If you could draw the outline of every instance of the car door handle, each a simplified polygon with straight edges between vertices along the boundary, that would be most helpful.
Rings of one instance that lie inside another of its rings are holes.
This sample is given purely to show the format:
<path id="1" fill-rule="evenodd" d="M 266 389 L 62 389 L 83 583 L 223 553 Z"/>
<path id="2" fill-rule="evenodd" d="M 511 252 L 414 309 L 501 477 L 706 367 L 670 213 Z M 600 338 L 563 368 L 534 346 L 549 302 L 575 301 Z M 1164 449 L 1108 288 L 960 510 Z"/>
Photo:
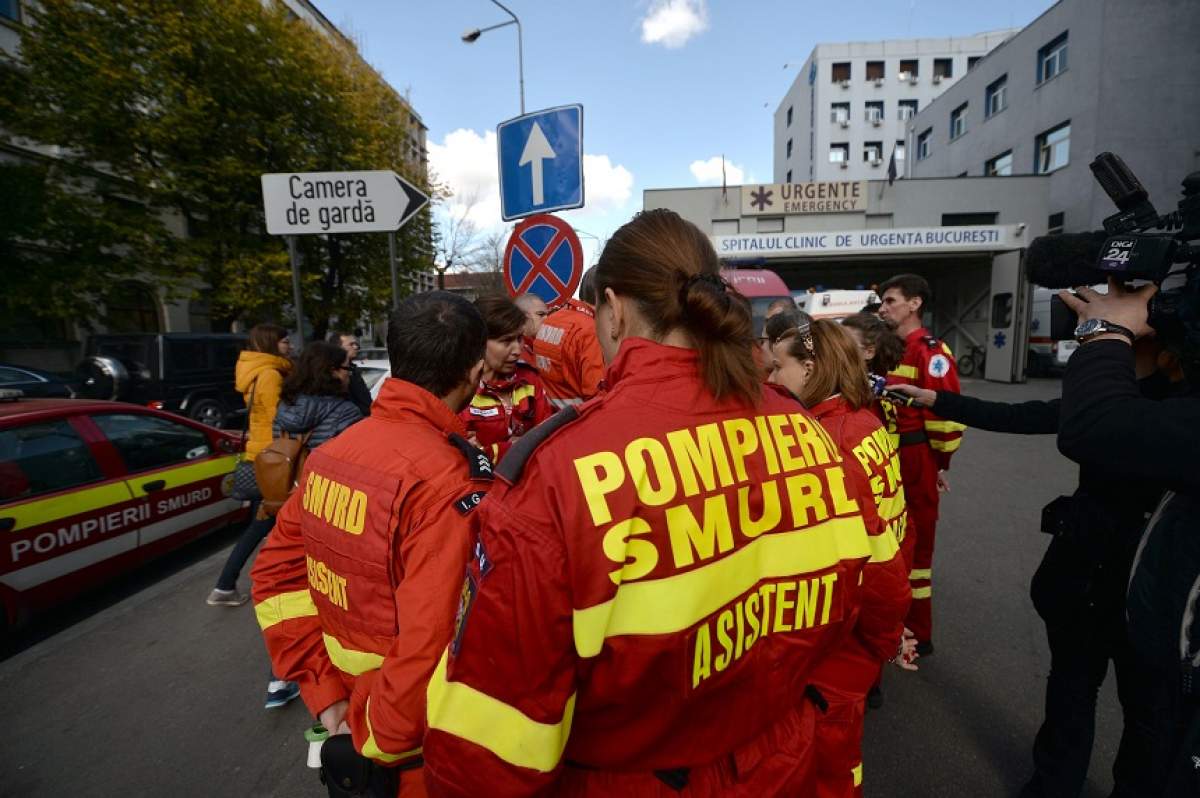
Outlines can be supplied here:
<path id="1" fill-rule="evenodd" d="M 0 518 L 0 532 L 9 532 L 16 526 L 16 519 L 13 517 Z"/>
<path id="2" fill-rule="evenodd" d="M 143 484 L 142 487 L 145 492 L 149 493 L 161 490 L 166 486 L 166 481 L 162 479 L 158 479 Z"/>

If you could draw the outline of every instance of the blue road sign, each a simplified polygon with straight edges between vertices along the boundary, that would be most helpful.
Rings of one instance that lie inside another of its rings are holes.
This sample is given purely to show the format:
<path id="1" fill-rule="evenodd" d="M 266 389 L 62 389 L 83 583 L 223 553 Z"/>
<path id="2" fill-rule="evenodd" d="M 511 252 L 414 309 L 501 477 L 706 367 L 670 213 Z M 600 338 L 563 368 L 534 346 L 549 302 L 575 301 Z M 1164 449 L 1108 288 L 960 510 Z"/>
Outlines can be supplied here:
<path id="1" fill-rule="evenodd" d="M 497 127 L 499 169 L 503 221 L 507 221 L 539 213 L 584 206 L 582 146 L 582 105 L 568 105 L 536 112 L 502 122 Z"/>

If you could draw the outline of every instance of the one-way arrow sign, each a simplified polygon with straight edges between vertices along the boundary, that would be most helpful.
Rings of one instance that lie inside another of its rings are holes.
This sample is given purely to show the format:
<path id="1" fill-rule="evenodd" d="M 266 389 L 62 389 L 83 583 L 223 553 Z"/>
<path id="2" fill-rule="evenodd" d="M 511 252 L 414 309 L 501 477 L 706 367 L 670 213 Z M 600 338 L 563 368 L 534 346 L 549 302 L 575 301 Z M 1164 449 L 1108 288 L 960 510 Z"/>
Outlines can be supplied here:
<path id="1" fill-rule="evenodd" d="M 426 194 L 391 170 L 350 172 L 271 173 L 261 177 L 267 232 L 273 235 L 321 234 L 395 231 L 412 218 L 430 199 Z"/>
<path id="2" fill-rule="evenodd" d="M 548 211 L 580 207 L 584 204 L 582 128 L 582 105 L 570 105 L 535 112 L 500 123 L 497 128 L 502 218 L 506 221 Z"/>

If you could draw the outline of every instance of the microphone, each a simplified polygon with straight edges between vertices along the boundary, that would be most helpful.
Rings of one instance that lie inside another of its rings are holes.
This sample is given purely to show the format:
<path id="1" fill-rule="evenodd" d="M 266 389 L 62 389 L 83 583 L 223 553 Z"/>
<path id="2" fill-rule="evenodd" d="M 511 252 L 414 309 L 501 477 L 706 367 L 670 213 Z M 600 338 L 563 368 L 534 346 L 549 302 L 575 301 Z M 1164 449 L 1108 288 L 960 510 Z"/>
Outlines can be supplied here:
<path id="1" fill-rule="evenodd" d="M 1103 245 L 1109 236 L 1104 230 L 1083 233 L 1047 235 L 1034 238 L 1026 251 L 1025 260 L 1030 282 L 1046 288 L 1071 288 L 1105 281 L 1104 273 L 1098 270 L 1098 261 Z"/>

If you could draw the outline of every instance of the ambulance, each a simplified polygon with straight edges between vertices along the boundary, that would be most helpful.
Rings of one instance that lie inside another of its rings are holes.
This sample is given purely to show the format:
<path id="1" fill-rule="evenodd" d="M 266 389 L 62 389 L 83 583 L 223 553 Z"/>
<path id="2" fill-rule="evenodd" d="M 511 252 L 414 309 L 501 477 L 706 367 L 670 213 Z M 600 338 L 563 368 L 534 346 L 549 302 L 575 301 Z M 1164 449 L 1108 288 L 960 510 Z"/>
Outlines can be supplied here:
<path id="1" fill-rule="evenodd" d="M 840 320 L 861 311 L 867 304 L 880 302 L 877 294 L 871 290 L 832 290 L 809 293 L 805 292 L 796 297 L 797 305 L 814 319 Z"/>
<path id="2" fill-rule="evenodd" d="M 792 295 L 786 284 L 775 272 L 763 269 L 733 268 L 727 266 L 721 270 L 721 276 L 737 291 L 750 300 L 752 312 L 754 329 L 756 336 L 763 328 L 767 309 L 774 302 L 781 299 L 792 301 Z"/>
<path id="3" fill-rule="evenodd" d="M 35 611 L 60 602 L 214 530 L 247 520 L 248 510 L 244 503 L 226 498 L 222 485 L 235 466 L 241 445 L 239 436 L 166 412 L 132 404 L 77 399 L 24 399 L 18 391 L 0 391 L 0 629 L 16 626 Z"/>

